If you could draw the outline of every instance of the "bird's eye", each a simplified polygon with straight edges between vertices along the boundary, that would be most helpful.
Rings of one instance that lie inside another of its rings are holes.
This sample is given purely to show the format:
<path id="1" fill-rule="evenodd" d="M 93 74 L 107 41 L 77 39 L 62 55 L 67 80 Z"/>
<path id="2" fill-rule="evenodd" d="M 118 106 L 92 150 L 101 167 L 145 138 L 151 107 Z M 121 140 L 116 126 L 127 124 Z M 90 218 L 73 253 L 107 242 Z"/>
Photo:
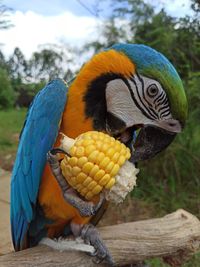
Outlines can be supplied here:
<path id="1" fill-rule="evenodd" d="M 151 84 L 147 89 L 147 94 L 151 97 L 153 97 L 157 95 L 159 90 L 158 91 L 158 86 L 157 88 L 156 84 Z"/>

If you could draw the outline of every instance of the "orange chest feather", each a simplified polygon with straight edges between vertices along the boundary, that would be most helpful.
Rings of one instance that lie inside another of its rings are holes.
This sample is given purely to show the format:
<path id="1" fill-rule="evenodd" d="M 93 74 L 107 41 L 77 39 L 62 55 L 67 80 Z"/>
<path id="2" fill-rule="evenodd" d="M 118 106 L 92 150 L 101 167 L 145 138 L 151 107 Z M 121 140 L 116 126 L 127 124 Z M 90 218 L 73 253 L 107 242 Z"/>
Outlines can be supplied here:
<path id="1" fill-rule="evenodd" d="M 55 178 L 52 173 L 48 164 L 46 164 L 42 177 L 40 186 L 39 195 L 39 202 L 43 209 L 47 217 L 54 220 L 58 222 L 75 220 L 78 223 L 82 223 L 89 220 L 89 218 L 85 219 L 80 216 L 76 209 L 75 209 L 64 200 L 61 190 Z M 59 133 L 60 132 L 64 133 L 64 134 L 74 138 L 83 132 L 87 131 L 92 130 L 92 123 L 90 119 L 86 119 L 84 115 L 84 104 L 79 102 L 80 103 L 75 103 L 69 99 L 68 99 L 66 107 L 63 113 L 62 121 Z M 60 134 L 55 143 L 55 147 L 60 146 Z"/>

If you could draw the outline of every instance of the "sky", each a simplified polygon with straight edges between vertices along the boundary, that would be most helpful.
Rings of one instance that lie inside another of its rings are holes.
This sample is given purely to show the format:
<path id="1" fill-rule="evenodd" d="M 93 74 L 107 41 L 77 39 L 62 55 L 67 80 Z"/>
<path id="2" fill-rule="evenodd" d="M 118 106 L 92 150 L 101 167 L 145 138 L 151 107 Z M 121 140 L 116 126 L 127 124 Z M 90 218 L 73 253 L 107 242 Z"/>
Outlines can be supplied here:
<path id="1" fill-rule="evenodd" d="M 98 38 L 96 29 L 99 24 L 109 13 L 109 7 L 106 1 L 90 0 L 12 0 L 2 0 L 1 3 L 13 9 L 12 13 L 10 15 L 10 20 L 15 26 L 7 30 L 0 30 L 0 44 L 2 44 L 0 48 L 7 57 L 12 54 L 15 47 L 19 47 L 23 52 L 26 58 L 30 58 L 32 53 L 38 50 L 41 45 L 48 43 L 59 44 L 64 43 L 72 47 L 76 45 L 80 47 L 87 42 L 93 39 Z M 162 0 L 160 1 L 165 6 L 169 14 L 177 16 L 181 16 L 189 12 L 189 0 Z M 96 9 L 98 9 L 98 3 L 101 3 L 99 7 L 103 10 L 98 18 L 96 15 Z M 156 0 L 150 2 L 157 3 Z"/>

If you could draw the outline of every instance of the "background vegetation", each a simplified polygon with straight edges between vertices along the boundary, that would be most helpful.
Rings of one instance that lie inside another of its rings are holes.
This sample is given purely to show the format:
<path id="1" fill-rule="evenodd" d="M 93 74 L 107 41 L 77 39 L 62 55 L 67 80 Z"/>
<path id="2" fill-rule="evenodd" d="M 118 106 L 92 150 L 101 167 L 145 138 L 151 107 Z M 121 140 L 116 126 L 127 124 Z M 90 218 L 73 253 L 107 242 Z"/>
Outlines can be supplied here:
<path id="1" fill-rule="evenodd" d="M 149 206 L 154 207 L 156 216 L 173 211 L 178 208 L 183 208 L 190 211 L 200 217 L 200 94 L 199 90 L 200 84 L 200 4 L 198 0 L 191 0 L 192 15 L 179 18 L 168 15 L 164 7 L 159 9 L 152 6 L 143 0 L 115 0 L 111 1 L 112 16 L 105 20 L 103 25 L 97 29 L 101 38 L 85 45 L 81 51 L 71 50 L 55 46 L 47 46 L 35 52 L 29 60 L 25 59 L 23 52 L 19 48 L 15 49 L 9 59 L 6 59 L 0 50 L 0 167 L 11 170 L 17 146 L 19 132 L 25 116 L 26 110 L 34 96 L 47 81 L 58 76 L 67 79 L 74 76 L 76 71 L 66 66 L 72 66 L 76 59 L 80 52 L 85 54 L 90 49 L 94 53 L 117 42 L 144 43 L 158 50 L 168 57 L 180 74 L 184 83 L 189 103 L 189 115 L 185 130 L 166 151 L 150 161 L 140 164 L 141 171 L 137 189 L 132 193 L 133 197 L 147 202 Z M 0 4 L 0 30 L 11 26 L 9 21 L 4 16 L 9 10 L 4 6 Z M 196 255 L 186 266 L 199 266 L 200 256 Z M 151 266 L 166 266 L 159 261 L 154 260 Z"/>

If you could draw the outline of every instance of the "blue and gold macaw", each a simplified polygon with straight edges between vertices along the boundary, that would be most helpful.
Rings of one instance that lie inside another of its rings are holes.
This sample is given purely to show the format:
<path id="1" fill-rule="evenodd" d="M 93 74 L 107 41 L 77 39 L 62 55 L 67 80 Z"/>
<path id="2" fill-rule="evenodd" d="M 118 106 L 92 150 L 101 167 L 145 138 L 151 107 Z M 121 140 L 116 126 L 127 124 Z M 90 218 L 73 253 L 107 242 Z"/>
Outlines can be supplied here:
<path id="1" fill-rule="evenodd" d="M 21 135 L 11 182 L 11 214 L 12 236 L 15 250 L 21 250 L 36 245 L 44 237 L 57 237 L 72 233 L 77 236 L 81 236 L 95 246 L 98 256 L 105 258 L 108 262 L 112 262 L 111 257 L 94 227 L 90 223 L 99 213 L 105 203 L 104 201 L 98 211 L 94 209 L 85 216 L 81 215 L 80 209 L 67 202 L 63 196 L 63 189 L 56 180 L 47 161 L 47 154 L 51 149 L 60 146 L 60 138 L 59 131 L 73 138 L 84 132 L 92 130 L 104 131 L 111 135 L 120 138 L 127 146 L 134 145 L 131 160 L 135 162 L 153 157 L 169 145 L 177 134 L 183 129 L 187 115 L 187 101 L 181 80 L 174 67 L 163 55 L 147 46 L 132 44 L 116 44 L 110 48 L 93 56 L 81 69 L 77 76 L 68 86 L 61 80 L 57 79 L 52 81 L 36 95 L 29 109 Z M 141 129 L 134 142 L 133 135 L 136 129 Z M 92 206 L 98 205 L 99 199 L 94 199 Z"/>

